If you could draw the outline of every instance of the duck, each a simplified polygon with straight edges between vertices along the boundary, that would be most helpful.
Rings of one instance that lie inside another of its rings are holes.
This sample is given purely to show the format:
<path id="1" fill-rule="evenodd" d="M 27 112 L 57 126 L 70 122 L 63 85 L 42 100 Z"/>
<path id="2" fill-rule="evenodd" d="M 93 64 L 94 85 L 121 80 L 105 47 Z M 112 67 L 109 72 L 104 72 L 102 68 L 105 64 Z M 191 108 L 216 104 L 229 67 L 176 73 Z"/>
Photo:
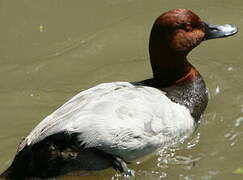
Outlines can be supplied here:
<path id="1" fill-rule="evenodd" d="M 199 125 L 200 119 L 208 104 L 208 91 L 204 80 L 197 69 L 188 61 L 187 57 L 190 51 L 205 40 L 231 36 L 237 33 L 237 27 L 231 24 L 215 25 L 202 21 L 199 16 L 190 10 L 184 9 L 174 9 L 163 13 L 154 21 L 149 40 L 149 54 L 153 74 L 152 78 L 140 81 L 130 82 L 115 82 L 103 83 L 81 92 L 76 95 L 39 123 L 19 145 L 14 160 L 8 169 L 2 173 L 1 177 L 16 180 L 35 177 L 42 178 L 51 178 L 65 175 L 75 171 L 95 171 L 112 167 L 128 177 L 133 176 L 135 172 L 127 165 L 137 159 L 152 153 L 161 148 L 170 146 L 189 137 Z"/>

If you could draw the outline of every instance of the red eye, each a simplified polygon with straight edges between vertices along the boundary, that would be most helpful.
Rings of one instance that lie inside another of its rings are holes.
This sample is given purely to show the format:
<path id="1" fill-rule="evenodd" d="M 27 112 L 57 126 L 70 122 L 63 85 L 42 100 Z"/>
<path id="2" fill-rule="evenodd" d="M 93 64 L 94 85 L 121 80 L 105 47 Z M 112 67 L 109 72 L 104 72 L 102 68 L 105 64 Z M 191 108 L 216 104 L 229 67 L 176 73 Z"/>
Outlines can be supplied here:
<path id="1" fill-rule="evenodd" d="M 186 24 L 184 26 L 185 31 L 189 32 L 192 31 L 192 27 L 190 23 Z"/>
<path id="2" fill-rule="evenodd" d="M 180 24 L 178 27 L 177 25 L 177 29 L 182 29 L 187 32 L 189 32 L 193 30 L 193 28 L 191 23 L 182 23 L 184 24 Z"/>

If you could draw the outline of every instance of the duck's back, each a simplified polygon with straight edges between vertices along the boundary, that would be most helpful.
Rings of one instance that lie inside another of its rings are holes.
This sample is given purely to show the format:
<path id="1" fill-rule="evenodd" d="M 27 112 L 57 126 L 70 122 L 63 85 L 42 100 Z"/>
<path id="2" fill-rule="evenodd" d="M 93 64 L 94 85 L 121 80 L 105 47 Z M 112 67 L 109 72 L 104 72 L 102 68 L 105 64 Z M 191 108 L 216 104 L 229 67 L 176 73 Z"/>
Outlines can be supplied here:
<path id="1" fill-rule="evenodd" d="M 133 150 L 137 148 L 145 148 L 148 146 L 155 146 L 155 148 L 175 138 L 180 138 L 190 134 L 193 128 L 193 120 L 188 109 L 171 101 L 163 92 L 155 88 L 144 86 L 135 86 L 126 82 L 117 82 L 115 83 L 104 83 L 82 92 L 77 95 L 70 100 L 41 122 L 28 136 L 23 142 L 21 147 L 28 146 L 36 143 L 51 135 L 61 132 L 78 133 L 80 143 L 86 147 L 97 147 L 113 153 L 117 153 L 121 156 L 122 150 L 126 151 L 124 155 L 128 154 L 132 157 L 127 157 L 128 161 L 135 158 L 132 156 L 140 156 L 138 155 L 127 153 L 127 150 Z"/>
<path id="2" fill-rule="evenodd" d="M 35 161 L 32 155 L 38 158 L 39 164 L 43 164 L 44 172 L 49 176 L 48 172 L 52 172 L 53 176 L 67 173 L 74 170 L 85 169 L 91 170 L 106 168 L 110 165 L 106 158 L 112 156 L 120 157 L 127 162 L 152 152 L 161 146 L 170 145 L 184 137 L 190 135 L 194 129 L 194 121 L 188 108 L 173 102 L 160 90 L 152 87 L 144 86 L 136 86 L 126 82 L 116 82 L 114 83 L 104 83 L 82 92 L 75 96 L 62 106 L 46 118 L 38 125 L 33 130 L 23 141 L 19 147 L 18 153 L 13 163 L 18 162 L 18 158 Z M 52 167 L 55 167 L 55 172 L 50 171 Z M 46 177 L 42 173 L 39 177 Z M 60 169 L 58 173 L 56 169 Z M 47 166 L 52 166 L 47 169 Z"/>

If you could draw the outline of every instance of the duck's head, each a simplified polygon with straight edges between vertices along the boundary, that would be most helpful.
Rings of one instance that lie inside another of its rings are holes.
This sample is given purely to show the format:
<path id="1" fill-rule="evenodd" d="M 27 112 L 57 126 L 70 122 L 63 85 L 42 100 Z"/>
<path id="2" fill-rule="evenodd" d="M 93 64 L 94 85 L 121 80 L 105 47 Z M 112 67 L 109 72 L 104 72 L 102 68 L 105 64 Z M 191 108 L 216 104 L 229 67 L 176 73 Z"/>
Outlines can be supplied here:
<path id="1" fill-rule="evenodd" d="M 195 47 L 203 41 L 209 39 L 225 37 L 235 34 L 237 30 L 236 26 L 228 24 L 222 25 L 214 25 L 203 22 L 196 14 L 189 10 L 185 9 L 176 9 L 164 13 L 158 17 L 155 21 L 151 31 L 150 37 L 149 48 L 151 63 L 153 69 L 154 77 L 159 79 L 164 78 L 169 78 L 165 77 L 173 73 L 174 81 L 184 74 L 188 71 L 189 64 L 186 59 L 187 54 Z M 174 82 L 167 82 L 168 85 Z"/>

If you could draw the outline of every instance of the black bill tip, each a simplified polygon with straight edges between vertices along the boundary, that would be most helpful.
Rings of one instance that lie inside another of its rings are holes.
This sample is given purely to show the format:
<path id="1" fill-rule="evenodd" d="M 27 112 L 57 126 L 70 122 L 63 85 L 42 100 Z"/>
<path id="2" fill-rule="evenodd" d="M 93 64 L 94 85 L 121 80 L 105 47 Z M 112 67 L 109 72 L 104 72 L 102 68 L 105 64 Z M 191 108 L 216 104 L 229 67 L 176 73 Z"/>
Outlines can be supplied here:
<path id="1" fill-rule="evenodd" d="M 221 38 L 231 36 L 237 33 L 238 31 L 237 27 L 235 25 L 231 24 L 220 25 L 216 25 L 205 23 L 204 22 L 205 26 L 205 35 L 204 40 L 212 39 L 217 38 Z"/>

